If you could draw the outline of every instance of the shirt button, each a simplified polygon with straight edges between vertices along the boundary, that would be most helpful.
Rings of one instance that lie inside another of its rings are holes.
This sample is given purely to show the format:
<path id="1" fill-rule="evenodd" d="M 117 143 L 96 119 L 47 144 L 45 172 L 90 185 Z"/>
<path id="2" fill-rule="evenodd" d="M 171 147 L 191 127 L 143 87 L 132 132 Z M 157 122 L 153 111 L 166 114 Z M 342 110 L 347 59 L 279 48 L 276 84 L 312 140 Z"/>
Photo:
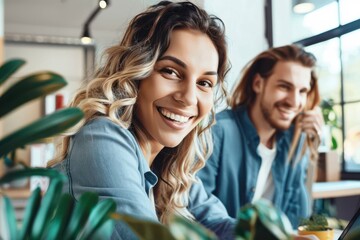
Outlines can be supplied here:
<path id="1" fill-rule="evenodd" d="M 255 187 L 252 187 L 251 190 L 251 192 L 255 192 Z"/>

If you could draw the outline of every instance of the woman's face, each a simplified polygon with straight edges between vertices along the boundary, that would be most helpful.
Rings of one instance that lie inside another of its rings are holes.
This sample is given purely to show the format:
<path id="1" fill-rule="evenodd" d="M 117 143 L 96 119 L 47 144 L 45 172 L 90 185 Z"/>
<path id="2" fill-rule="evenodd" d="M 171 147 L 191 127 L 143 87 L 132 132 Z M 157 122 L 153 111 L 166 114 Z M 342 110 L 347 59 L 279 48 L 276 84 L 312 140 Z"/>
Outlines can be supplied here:
<path id="1" fill-rule="evenodd" d="M 176 147 L 187 135 L 210 111 L 213 105 L 213 89 L 217 82 L 218 54 L 214 45 L 207 35 L 197 31 L 189 30 L 176 30 L 171 33 L 169 49 L 156 62 L 152 74 L 147 78 L 140 81 L 136 112 L 138 118 L 150 137 L 152 149 L 152 153 L 160 151 L 164 147 Z"/>

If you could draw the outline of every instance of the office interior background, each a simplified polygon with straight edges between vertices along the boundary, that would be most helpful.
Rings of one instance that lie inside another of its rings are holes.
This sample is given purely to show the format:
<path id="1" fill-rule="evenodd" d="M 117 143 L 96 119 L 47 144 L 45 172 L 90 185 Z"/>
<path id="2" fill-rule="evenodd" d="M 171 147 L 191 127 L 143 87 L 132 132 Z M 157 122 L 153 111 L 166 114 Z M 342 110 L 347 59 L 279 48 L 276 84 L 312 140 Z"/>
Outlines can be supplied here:
<path id="1" fill-rule="evenodd" d="M 280 0 L 196 0 L 195 3 L 221 18 L 225 24 L 232 68 L 227 77 L 228 90 L 230 90 L 239 77 L 242 67 L 254 56 L 269 47 L 299 42 L 317 57 L 320 90 L 322 98 L 333 103 L 337 125 L 330 130 L 337 143 L 336 152 L 338 157 L 336 161 L 339 165 L 339 179 L 360 179 L 360 23 L 360 0 L 314 0 L 310 1 Z M 51 70 L 62 74 L 68 82 L 68 86 L 52 96 L 41 100 L 36 100 L 10 114 L 0 122 L 0 136 L 4 136 L 8 133 L 54 110 L 56 99 L 60 95 L 65 104 L 76 90 L 101 63 L 102 52 L 108 47 L 119 42 L 129 20 L 148 6 L 159 1 L 153 0 L 110 0 L 105 8 L 99 8 L 99 0 L 0 0 L 0 62 L 13 58 L 24 58 L 27 63 L 4 88 L 15 82 L 19 77 L 31 72 L 43 70 Z M 360 204 L 360 196 L 354 196 L 331 199 L 333 205 L 344 210 L 337 213 L 338 217 L 348 219 Z M 33 165 L 41 165 L 43 162 L 31 162 L 31 156 L 37 156 L 37 145 L 22 154 Z M 293 8 L 297 2 L 306 2 L 308 10 Z M 85 43 L 81 42 L 82 35 L 90 36 L 92 41 Z M 51 154 L 52 148 L 45 144 L 45 150 Z"/>

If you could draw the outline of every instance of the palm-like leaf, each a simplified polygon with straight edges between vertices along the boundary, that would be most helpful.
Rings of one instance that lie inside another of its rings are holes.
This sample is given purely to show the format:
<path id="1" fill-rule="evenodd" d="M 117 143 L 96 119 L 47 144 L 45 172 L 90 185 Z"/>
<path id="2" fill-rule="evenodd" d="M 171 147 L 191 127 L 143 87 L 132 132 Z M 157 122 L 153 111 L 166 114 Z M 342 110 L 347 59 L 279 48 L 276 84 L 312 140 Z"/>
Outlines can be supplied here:
<path id="1" fill-rule="evenodd" d="M 0 141 L 0 157 L 2 157 L 15 149 L 23 146 L 26 144 L 60 133 L 73 126 L 79 121 L 83 118 L 83 113 L 80 109 L 76 108 L 67 108 L 44 117 L 41 119 L 11 134 Z"/>
<path id="2" fill-rule="evenodd" d="M 83 239 L 87 239 L 91 237 L 95 232 L 98 229 L 107 221 L 109 220 L 109 214 L 113 213 L 116 209 L 116 205 L 114 201 L 110 199 L 106 199 L 97 204 L 92 210 L 87 223 L 85 226 L 84 230 Z"/>
<path id="3" fill-rule="evenodd" d="M 4 202 L 4 206 L 3 204 L 4 210 L 5 214 L 7 221 L 8 229 L 9 229 L 8 231 L 10 239 L 17 239 L 17 225 L 15 216 L 15 212 L 14 208 L 11 203 L 10 199 L 8 197 L 4 196 L 3 198 Z"/>
<path id="4" fill-rule="evenodd" d="M 236 228 L 236 236 L 240 239 L 245 239 L 243 240 L 252 239 L 257 240 L 264 239 L 271 240 L 284 239 L 292 239 L 291 233 L 292 229 L 290 222 L 284 214 L 274 208 L 270 202 L 265 200 L 261 200 L 252 204 L 248 204 L 241 208 L 238 219 L 239 219 L 238 224 Z"/>
<path id="5" fill-rule="evenodd" d="M 51 180 L 50 184 L 45 196 L 44 196 L 42 200 L 41 207 L 38 212 L 35 218 L 32 228 L 31 235 L 31 239 L 39 239 L 43 236 L 53 214 L 54 210 L 58 205 L 61 193 L 62 185 L 62 180 L 58 178 L 54 178 L 56 179 Z"/>
<path id="6" fill-rule="evenodd" d="M 29 101 L 48 94 L 53 92 L 63 87 L 67 84 L 63 77 L 55 73 L 51 72 L 41 72 L 39 73 L 33 74 L 24 78 L 6 90 L 4 94 L 0 98 L 0 117 L 2 117 L 6 114 L 10 112 L 23 104 Z"/>
<path id="7" fill-rule="evenodd" d="M 57 209 L 54 217 L 51 222 L 49 226 L 49 230 L 47 234 L 46 239 L 51 240 L 56 240 L 61 239 L 63 238 L 62 234 L 65 230 L 70 219 L 73 208 L 75 203 L 72 197 L 68 194 L 63 194 L 60 199 L 58 208 Z"/>
<path id="8" fill-rule="evenodd" d="M 19 239 L 26 239 L 26 236 L 30 235 L 31 228 L 35 218 L 38 210 L 39 210 L 41 202 L 41 191 L 39 187 L 37 187 L 32 193 L 32 194 L 27 203 L 26 209 L 25 210 L 23 222 L 19 237 Z"/>
<path id="9" fill-rule="evenodd" d="M 1 85 L 14 73 L 23 65 L 25 64 L 25 61 L 21 59 L 12 59 L 3 64 L 0 68 L 0 85 Z"/>
<path id="10" fill-rule="evenodd" d="M 6 217 L 8 224 L 8 232 L 11 239 L 90 239 L 95 232 L 101 236 L 110 236 L 113 230 L 113 220 L 109 217 L 115 210 L 115 202 L 110 199 L 105 200 L 98 203 L 98 196 L 94 193 L 84 193 L 76 204 L 72 197 L 68 194 L 61 195 L 61 189 L 66 178 L 58 172 L 52 169 L 36 168 L 37 169 L 29 168 L 10 172 L 0 179 L 0 185 L 6 183 L 26 177 L 35 176 L 46 176 L 51 179 L 49 187 L 42 200 L 39 187 L 34 190 L 29 200 L 25 211 L 23 223 L 20 229 L 16 229 L 16 222 L 14 214 L 14 210 L 9 199 L 5 196 L 5 201 Z M 102 228 L 106 222 L 106 228 Z"/>
<path id="11" fill-rule="evenodd" d="M 35 176 L 39 176 L 48 177 L 51 179 L 59 178 L 64 180 L 67 178 L 61 174 L 57 171 L 53 169 L 39 168 L 27 168 L 23 169 L 15 170 L 7 172 L 4 176 L 0 178 L 0 185 L 12 182 L 12 181 L 24 178 Z"/>
<path id="12" fill-rule="evenodd" d="M 191 222 L 188 220 L 184 218 L 177 216 L 173 216 L 170 222 L 169 227 L 170 230 L 172 234 L 176 239 L 191 240 L 216 240 L 217 238 L 214 233 L 211 232 L 207 229 L 199 224 L 195 222 Z"/>
<path id="13" fill-rule="evenodd" d="M 79 204 L 77 204 L 72 214 L 72 216 L 67 229 L 65 233 L 65 238 L 63 239 L 75 239 L 75 238 L 82 230 L 88 218 L 92 208 L 94 208 L 98 201 L 98 196 L 94 193 L 85 193 L 80 197 L 79 202 Z"/>
<path id="14" fill-rule="evenodd" d="M 139 239 L 144 240 L 155 240 L 164 239 L 171 240 L 175 240 L 177 239 L 173 236 L 168 228 L 158 223 L 144 220 L 137 219 L 133 217 L 126 215 L 115 213 L 111 215 L 111 218 L 115 220 L 120 220 L 126 223 L 139 238 Z"/>

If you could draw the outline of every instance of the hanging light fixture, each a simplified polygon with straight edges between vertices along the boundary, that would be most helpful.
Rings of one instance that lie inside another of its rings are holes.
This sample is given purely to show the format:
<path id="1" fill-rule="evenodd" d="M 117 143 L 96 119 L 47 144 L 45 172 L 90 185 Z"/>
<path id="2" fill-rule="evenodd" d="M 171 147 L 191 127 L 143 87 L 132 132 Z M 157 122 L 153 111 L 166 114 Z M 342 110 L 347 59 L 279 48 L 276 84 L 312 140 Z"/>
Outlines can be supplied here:
<path id="1" fill-rule="evenodd" d="M 99 7 L 103 9 L 107 7 L 108 5 L 108 0 L 100 0 L 99 3 Z"/>
<path id="2" fill-rule="evenodd" d="M 315 6 L 313 2 L 308 0 L 295 0 L 295 2 L 293 6 L 293 11 L 296 13 L 300 14 L 304 14 L 310 12 L 315 9 Z"/>
<path id="3" fill-rule="evenodd" d="M 99 0 L 98 6 L 97 6 L 88 18 L 85 23 L 83 28 L 83 32 L 81 36 L 81 42 L 84 44 L 91 44 L 93 41 L 90 34 L 90 24 L 98 13 L 100 12 L 100 10 L 104 9 L 109 6 L 109 0 Z"/>
<path id="4" fill-rule="evenodd" d="M 92 40 L 89 29 L 89 25 L 84 25 L 83 33 L 81 38 L 81 42 L 84 44 L 91 44 L 92 42 Z"/>

